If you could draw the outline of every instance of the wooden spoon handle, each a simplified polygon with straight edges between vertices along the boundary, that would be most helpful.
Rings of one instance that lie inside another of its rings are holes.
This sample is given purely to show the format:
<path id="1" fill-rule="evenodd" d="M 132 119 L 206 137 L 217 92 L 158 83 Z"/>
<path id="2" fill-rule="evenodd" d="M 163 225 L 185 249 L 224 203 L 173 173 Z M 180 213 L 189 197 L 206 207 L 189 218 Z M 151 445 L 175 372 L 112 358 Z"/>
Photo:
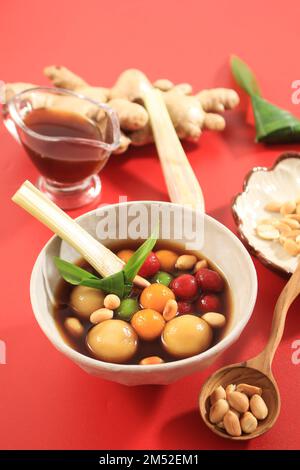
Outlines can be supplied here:
<path id="1" fill-rule="evenodd" d="M 49 228 L 73 247 L 87 261 L 103 276 L 107 276 L 119 271 L 123 268 L 124 263 L 111 251 L 92 236 L 75 221 L 64 212 L 27 180 L 13 196 L 12 200 Z M 149 286 L 149 282 L 137 275 L 133 282 L 143 287 Z"/>
<path id="2" fill-rule="evenodd" d="M 180 204 L 187 204 L 204 212 L 204 200 L 202 191 L 198 181 L 188 160 L 177 135 L 170 117 L 160 91 L 152 88 L 148 87 L 143 96 L 144 103 L 149 115 L 155 142 L 161 163 L 170 198 L 172 202 Z"/>
<path id="3" fill-rule="evenodd" d="M 267 345 L 260 355 L 248 362 L 248 364 L 254 367 L 256 366 L 262 370 L 269 372 L 271 371 L 271 366 L 274 355 L 283 335 L 287 313 L 291 305 L 298 296 L 300 292 L 300 261 L 295 271 L 285 286 L 280 295 L 275 306 L 270 336 Z"/>

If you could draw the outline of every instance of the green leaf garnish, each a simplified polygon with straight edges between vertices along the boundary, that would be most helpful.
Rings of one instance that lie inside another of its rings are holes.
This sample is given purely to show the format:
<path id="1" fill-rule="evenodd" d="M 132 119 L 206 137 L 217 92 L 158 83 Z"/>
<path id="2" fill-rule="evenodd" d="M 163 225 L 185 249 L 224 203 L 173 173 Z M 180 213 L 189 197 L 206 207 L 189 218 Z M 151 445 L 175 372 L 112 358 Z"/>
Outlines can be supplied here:
<path id="1" fill-rule="evenodd" d="M 250 96 L 255 120 L 256 132 L 256 141 L 268 143 L 291 143 L 300 142 L 300 120 L 295 117 L 289 111 L 282 109 L 266 100 L 262 97 L 258 83 L 253 73 L 246 63 L 236 56 L 231 57 L 231 69 L 234 77 L 237 82 L 246 92 Z"/>
<path id="2" fill-rule="evenodd" d="M 133 280 L 147 257 L 155 245 L 158 237 L 158 227 L 151 235 L 136 251 L 122 270 L 112 275 L 102 278 L 100 278 L 74 264 L 68 262 L 58 257 L 54 257 L 54 263 L 63 279 L 67 282 L 73 285 L 81 285 L 98 289 L 100 289 L 108 293 L 116 294 L 120 299 L 127 297 L 130 293 L 133 284 Z"/>
<path id="3" fill-rule="evenodd" d="M 62 277 L 69 283 L 75 285 L 80 285 L 83 281 L 88 280 L 99 280 L 99 278 L 87 271 L 74 264 L 68 262 L 58 257 L 54 257 L 54 262 Z"/>
<path id="4" fill-rule="evenodd" d="M 123 269 L 127 281 L 132 282 L 134 278 L 143 264 L 150 252 L 151 252 L 157 241 L 158 235 L 158 225 L 151 235 L 136 251 L 129 260 Z"/>

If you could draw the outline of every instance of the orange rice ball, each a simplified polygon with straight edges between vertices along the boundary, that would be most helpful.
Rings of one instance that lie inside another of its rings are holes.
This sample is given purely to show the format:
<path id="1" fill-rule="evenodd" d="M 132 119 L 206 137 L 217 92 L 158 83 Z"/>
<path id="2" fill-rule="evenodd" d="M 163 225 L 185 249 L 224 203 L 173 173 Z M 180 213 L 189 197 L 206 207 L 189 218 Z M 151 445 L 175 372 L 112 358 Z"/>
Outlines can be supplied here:
<path id="1" fill-rule="evenodd" d="M 135 331 L 142 340 L 150 341 L 160 337 L 165 325 L 165 321 L 162 315 L 158 312 L 152 309 L 144 309 L 140 310 L 134 314 L 131 320 L 131 324 Z"/>
<path id="2" fill-rule="evenodd" d="M 162 313 L 168 300 L 176 298 L 172 290 L 163 284 L 156 283 L 152 284 L 144 289 L 140 297 L 140 302 L 143 308 L 156 310 L 158 312 Z"/>
<path id="3" fill-rule="evenodd" d="M 161 268 L 159 268 L 163 271 L 169 272 L 173 272 L 174 271 L 176 262 L 178 258 L 178 254 L 170 250 L 163 249 L 155 252 L 156 255 L 160 263 Z"/>
<path id="4" fill-rule="evenodd" d="M 134 251 L 129 249 L 123 249 L 116 253 L 117 256 L 126 264 L 134 253 Z"/>

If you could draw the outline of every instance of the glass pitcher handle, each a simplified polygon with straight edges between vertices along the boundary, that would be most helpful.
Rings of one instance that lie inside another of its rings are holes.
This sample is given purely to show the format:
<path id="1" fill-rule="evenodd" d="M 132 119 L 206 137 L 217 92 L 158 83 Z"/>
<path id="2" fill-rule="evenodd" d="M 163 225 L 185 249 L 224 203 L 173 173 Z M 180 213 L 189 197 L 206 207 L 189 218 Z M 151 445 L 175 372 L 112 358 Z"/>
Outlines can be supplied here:
<path id="1" fill-rule="evenodd" d="M 0 81 L 0 98 L 1 112 L 4 124 L 8 131 L 16 141 L 20 144 L 21 144 L 21 142 L 14 122 L 10 116 L 6 107 L 5 86 L 5 82 L 1 80 Z"/>

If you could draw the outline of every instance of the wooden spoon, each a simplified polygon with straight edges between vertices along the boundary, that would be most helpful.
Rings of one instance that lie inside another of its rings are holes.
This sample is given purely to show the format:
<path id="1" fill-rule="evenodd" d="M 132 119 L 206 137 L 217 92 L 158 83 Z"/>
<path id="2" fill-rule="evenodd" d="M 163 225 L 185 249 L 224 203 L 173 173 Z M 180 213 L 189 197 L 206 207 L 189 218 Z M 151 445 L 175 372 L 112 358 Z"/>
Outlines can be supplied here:
<path id="1" fill-rule="evenodd" d="M 247 361 L 227 366 L 214 373 L 203 385 L 199 398 L 200 413 L 205 423 L 213 432 L 222 437 L 235 440 L 248 440 L 260 436 L 269 430 L 274 424 L 280 412 L 280 395 L 278 387 L 271 370 L 272 361 L 283 334 L 286 317 L 289 308 L 300 292 L 300 261 L 298 266 L 281 293 L 275 306 L 273 320 L 269 340 L 264 350 L 257 356 Z M 230 384 L 238 384 L 245 383 L 257 386 L 263 389 L 263 398 L 267 405 L 269 412 L 265 420 L 259 422 L 257 429 L 252 434 L 244 434 L 239 437 L 233 437 L 229 435 L 224 430 L 218 428 L 209 421 L 209 398 L 211 394 L 217 386 L 221 385 L 225 387 Z"/>

